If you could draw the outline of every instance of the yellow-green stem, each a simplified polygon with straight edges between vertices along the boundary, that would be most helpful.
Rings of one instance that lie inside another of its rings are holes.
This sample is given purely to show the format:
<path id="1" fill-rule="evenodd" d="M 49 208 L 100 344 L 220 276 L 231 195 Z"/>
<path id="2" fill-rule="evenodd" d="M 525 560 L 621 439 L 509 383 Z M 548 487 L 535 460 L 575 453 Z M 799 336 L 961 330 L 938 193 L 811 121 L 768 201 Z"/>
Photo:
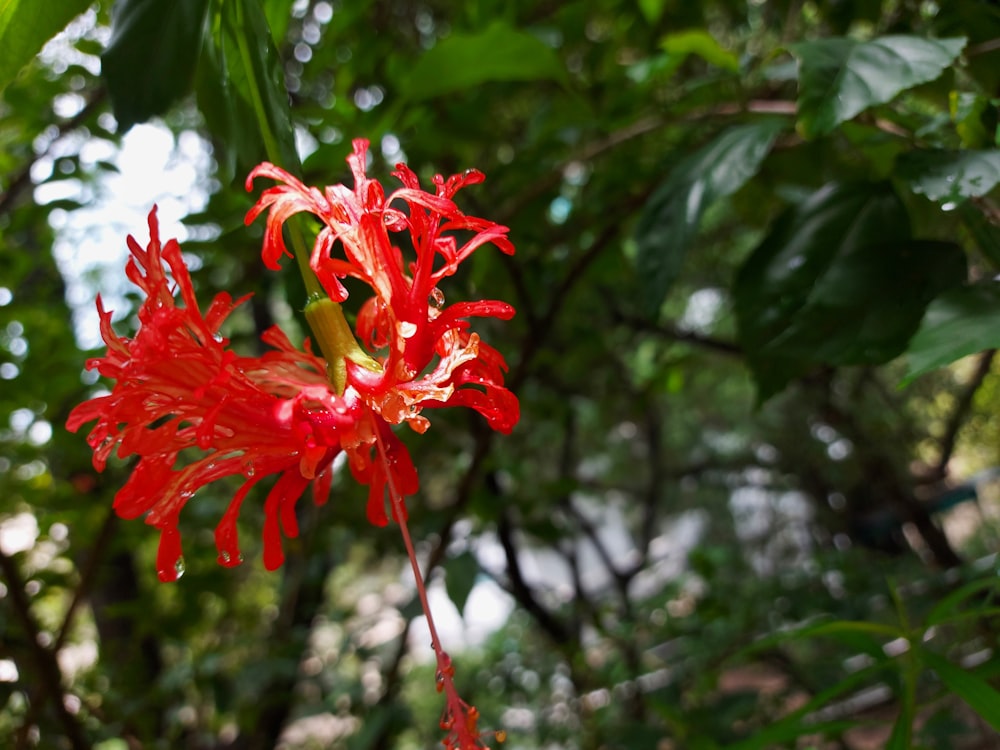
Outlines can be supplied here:
<path id="1" fill-rule="evenodd" d="M 367 354 L 358 344 L 339 304 L 321 293 L 311 297 L 305 309 L 306 318 L 328 365 L 328 376 L 338 394 L 343 394 L 346 387 L 346 361 L 350 360 L 366 368 L 378 372 L 382 366 Z"/>

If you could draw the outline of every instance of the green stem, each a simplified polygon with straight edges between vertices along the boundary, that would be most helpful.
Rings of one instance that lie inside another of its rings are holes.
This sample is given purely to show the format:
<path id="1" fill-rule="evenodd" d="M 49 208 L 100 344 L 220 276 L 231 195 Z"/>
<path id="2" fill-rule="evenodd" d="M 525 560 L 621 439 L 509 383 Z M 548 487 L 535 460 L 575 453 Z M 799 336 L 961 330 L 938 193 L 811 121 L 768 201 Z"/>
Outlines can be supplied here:
<path id="1" fill-rule="evenodd" d="M 298 173 L 300 165 L 283 165 L 281 152 L 275 135 L 268 120 L 260 83 L 256 75 L 246 33 L 236 34 L 240 58 L 247 77 L 250 98 L 268 160 L 279 166 L 291 167 Z M 319 281 L 309 265 L 309 253 L 298 218 L 293 218 L 288 224 L 293 253 L 306 287 L 308 298 L 325 294 Z M 231 0 L 235 5 L 235 12 L 238 29 L 247 29 L 247 24 L 243 12 L 242 0 Z"/>
<path id="2" fill-rule="evenodd" d="M 344 316 L 341 306 L 322 293 L 318 295 L 312 295 L 305 309 L 305 316 L 327 363 L 329 378 L 337 393 L 341 395 L 345 392 L 347 378 L 346 361 L 350 360 L 366 368 L 376 372 L 381 371 L 381 365 L 364 351 L 358 343 Z"/>

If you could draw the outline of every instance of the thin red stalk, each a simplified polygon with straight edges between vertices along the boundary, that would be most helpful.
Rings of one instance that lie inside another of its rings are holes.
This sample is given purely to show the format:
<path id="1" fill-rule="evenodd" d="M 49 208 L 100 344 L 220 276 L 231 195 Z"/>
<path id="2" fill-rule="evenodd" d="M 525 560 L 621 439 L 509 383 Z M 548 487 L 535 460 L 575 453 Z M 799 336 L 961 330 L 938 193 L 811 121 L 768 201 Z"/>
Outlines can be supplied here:
<path id="1" fill-rule="evenodd" d="M 437 632 L 424 583 L 406 520 L 406 511 L 404 501 L 394 483 L 384 445 L 377 425 L 373 424 L 379 458 L 384 468 L 394 516 L 399 526 L 413 573 L 421 605 L 426 619 L 437 664 L 436 678 L 438 691 L 446 694 L 446 705 L 441 724 L 442 728 L 458 736 L 458 750 L 474 750 L 485 747 L 479 741 L 479 736 L 476 731 L 477 709 L 461 699 L 453 681 L 454 670 L 450 657 L 444 650 Z M 446 747 L 455 747 L 446 740 Z M 377 418 L 372 414 L 373 421 Z"/>

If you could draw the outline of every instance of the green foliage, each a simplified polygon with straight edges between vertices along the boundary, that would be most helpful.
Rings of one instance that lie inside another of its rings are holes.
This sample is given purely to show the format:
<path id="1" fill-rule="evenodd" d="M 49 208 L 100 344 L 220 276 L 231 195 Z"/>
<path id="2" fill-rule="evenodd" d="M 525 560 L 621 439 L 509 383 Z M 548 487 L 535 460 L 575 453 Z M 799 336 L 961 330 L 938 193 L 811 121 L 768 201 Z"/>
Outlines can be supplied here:
<path id="1" fill-rule="evenodd" d="M 167 112 L 191 89 L 197 58 L 191 51 L 200 49 L 208 0 L 180 0 L 166 4 L 155 0 L 125 0 L 115 4 L 113 19 L 113 34 L 102 57 L 102 75 L 107 83 L 115 116 L 123 133 L 136 124 Z"/>
<path id="2" fill-rule="evenodd" d="M 227 176 L 239 177 L 261 161 L 278 161 L 292 171 L 297 171 L 298 158 L 280 61 L 274 45 L 262 4 L 249 0 L 236 0 L 209 4 L 210 43 L 203 49 L 202 62 L 206 71 L 199 72 L 198 101 L 210 122 Z"/>
<path id="3" fill-rule="evenodd" d="M 897 168 L 900 178 L 907 181 L 914 192 L 952 208 L 966 199 L 986 195 L 1000 182 L 1000 152 L 975 150 L 953 151 L 942 150 L 928 151 L 910 151 L 901 158 Z"/>
<path id="4" fill-rule="evenodd" d="M 763 397 L 775 394 L 791 380 L 819 364 L 840 365 L 879 364 L 900 355 L 916 329 L 929 302 L 939 293 L 965 280 L 965 259 L 957 246 L 947 243 L 912 240 L 903 204 L 892 190 L 882 184 L 829 184 L 784 215 L 741 268 L 732 291 L 740 335 Z"/>
<path id="5" fill-rule="evenodd" d="M 448 595 L 460 614 L 464 612 L 469 595 L 474 587 L 479 574 L 479 566 L 475 556 L 467 551 L 457 556 L 449 559 L 444 566 L 446 587 Z"/>
<path id="6" fill-rule="evenodd" d="M 958 359 L 986 349 L 996 348 L 1000 342 L 997 333 L 1000 294 L 993 283 L 954 288 L 934 300 L 929 307 L 919 329 L 910 343 L 907 353 L 908 368 L 906 382 L 927 372 L 944 366 Z"/>
<path id="7" fill-rule="evenodd" d="M 902 92 L 938 78 L 955 60 L 965 46 L 966 38 L 928 40 L 912 36 L 886 36 L 863 42 L 843 37 L 796 43 L 788 46 L 799 62 L 799 126 L 805 137 L 812 138 L 830 133 L 833 129 L 871 107 L 889 102 Z"/>
<path id="8" fill-rule="evenodd" d="M 566 77 L 563 65 L 552 49 L 532 35 L 496 21 L 480 33 L 451 35 L 419 58 L 412 70 L 405 88 L 407 97 L 418 100 L 466 90 L 492 81 L 532 81 L 549 80 L 566 83 Z"/>
<path id="9" fill-rule="evenodd" d="M 650 314 L 656 313 L 680 272 L 704 213 L 713 203 L 737 191 L 755 175 L 785 123 L 778 117 L 735 127 L 723 133 L 706 146 L 681 161 L 671 172 L 666 182 L 656 190 L 647 203 L 636 227 L 636 240 L 638 247 L 637 267 L 643 289 L 644 305 Z"/>
<path id="10" fill-rule="evenodd" d="M 172 161 L 185 162 L 183 143 L 205 144 L 204 204 L 184 219 L 199 297 L 254 292 L 225 333 L 245 352 L 273 322 L 301 341 L 304 290 L 292 267 L 271 274 L 259 262 L 261 226 L 244 227 L 246 171 L 266 158 L 320 186 L 350 181 L 344 158 L 354 136 L 372 140 L 370 173 L 393 190 L 392 165 L 404 159 L 423 180 L 478 167 L 488 180 L 459 194 L 462 209 L 509 225 L 517 255 L 478 254 L 448 281 L 448 301 L 488 297 L 511 301 L 516 318 L 483 334 L 506 358 L 523 417 L 513 436 L 497 437 L 468 416 L 434 412 L 427 435 L 401 433 L 420 471 L 421 491 L 408 508 L 422 570 L 463 616 L 444 635 L 462 695 L 481 710 L 481 727 L 506 729 L 511 748 L 761 748 L 851 746 L 858 728 L 876 732 L 883 747 L 949 748 L 991 741 L 1000 707 L 995 559 L 973 560 L 996 549 L 998 488 L 988 469 L 1000 462 L 1000 377 L 987 354 L 952 367 L 954 360 L 996 347 L 1000 226 L 996 204 L 1000 12 L 989 3 L 619 2 L 344 3 L 236 0 L 95 4 L 43 58 L 29 60 L 85 3 L 0 3 L 0 540 L 0 735 L 20 747 L 270 748 L 439 746 L 441 705 L 398 532 L 366 525 L 364 491 L 340 471 L 326 506 L 298 505 L 300 532 L 276 574 L 259 564 L 263 485 L 247 496 L 239 526 L 248 560 L 233 570 L 216 565 L 211 532 L 235 487 L 206 487 L 182 513 L 187 573 L 173 586 L 155 582 L 155 534 L 145 523 L 115 520 L 112 503 L 130 468 L 117 460 L 97 475 L 83 437 L 61 429 L 71 407 L 98 391 L 76 342 L 98 291 L 115 310 L 115 330 L 131 336 L 135 301 L 119 267 L 81 271 L 66 258 L 84 254 L 85 232 L 74 228 L 111 188 L 125 131 L 150 121 L 173 137 Z"/>
<path id="11" fill-rule="evenodd" d="M 85 0 L 55 0 L 42 4 L 28 0 L 9 0 L 0 6 L 0 49 L 4 50 L 0 58 L 0 91 L 9 84 L 23 67 L 28 64 L 50 38 L 63 29 L 69 21 L 85 10 L 91 4 Z"/>
<path id="12" fill-rule="evenodd" d="M 730 71 L 735 72 L 739 70 L 739 60 L 733 52 L 722 47 L 717 40 L 703 30 L 688 30 L 669 34 L 661 42 L 661 47 L 678 65 L 690 55 L 696 55 L 711 64 Z"/>

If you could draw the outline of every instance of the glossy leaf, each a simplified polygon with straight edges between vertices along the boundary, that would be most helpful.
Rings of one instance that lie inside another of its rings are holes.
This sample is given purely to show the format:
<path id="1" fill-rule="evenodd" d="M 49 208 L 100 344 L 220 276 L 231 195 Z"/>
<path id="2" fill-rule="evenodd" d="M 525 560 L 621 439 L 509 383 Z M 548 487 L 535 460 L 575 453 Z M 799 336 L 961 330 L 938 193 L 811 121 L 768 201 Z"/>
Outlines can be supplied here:
<path id="1" fill-rule="evenodd" d="M 922 374 L 949 364 L 963 357 L 988 349 L 1000 346 L 1000 284 L 991 283 L 982 285 L 966 286 L 950 290 L 931 303 L 922 322 L 907 351 L 908 369 L 904 383 L 908 383 Z"/>
<path id="2" fill-rule="evenodd" d="M 495 22 L 482 32 L 471 34 L 452 34 L 422 55 L 411 71 L 405 90 L 409 98 L 416 100 L 425 99 L 456 91 L 467 90 L 491 81 L 536 81 L 540 80 L 565 81 L 565 70 L 555 51 L 533 35 L 513 28 L 501 22 Z"/>
<path id="3" fill-rule="evenodd" d="M 993 189 L 1000 180 L 1000 150 L 922 150 L 905 153 L 897 162 L 897 175 L 908 182 L 913 191 L 952 208 L 957 204 L 971 197 L 979 197 Z"/>
<path id="4" fill-rule="evenodd" d="M 911 240 L 906 212 L 898 197 L 885 185 L 857 184 L 831 184 L 784 215 L 741 268 L 733 290 L 740 339 L 764 399 L 816 365 L 879 364 L 900 355 L 916 329 L 929 301 L 942 291 L 963 281 L 965 274 L 964 254 L 950 243 Z"/>
<path id="5" fill-rule="evenodd" d="M 782 118 L 765 118 L 752 123 L 731 128 L 676 165 L 665 182 L 654 192 L 644 207 L 635 232 L 638 249 L 637 263 L 644 307 L 651 316 L 656 313 L 679 274 L 690 245 L 698 229 L 703 212 L 712 203 L 736 191 L 755 175 L 777 136 L 787 124 Z"/>
<path id="6" fill-rule="evenodd" d="M 198 100 L 221 151 L 220 160 L 229 179 L 240 179 L 256 164 L 265 160 L 275 162 L 295 173 L 299 165 L 283 71 L 262 6 L 252 0 L 229 0 L 223 3 L 214 3 L 210 19 L 211 35 L 204 48 L 198 79 Z"/>
<path id="7" fill-rule="evenodd" d="M 107 83 L 115 116 L 122 133 L 134 125 L 166 112 L 173 104 L 190 91 L 198 58 L 193 52 L 200 49 L 208 0 L 178 0 L 171 2 L 156 0 L 125 0 L 115 4 L 111 39 L 102 59 L 102 74 Z"/>
<path id="8" fill-rule="evenodd" d="M 988 724 L 994 729 L 1000 731 L 1000 693 L 984 680 L 969 671 L 959 667 L 937 654 L 921 648 L 921 655 L 925 664 L 936 672 L 938 676 L 948 689 L 964 701 Z"/>
<path id="9" fill-rule="evenodd" d="M 91 3 L 87 0 L 47 0 L 43 3 L 36 0 L 8 0 L 0 4 L 0 92 L 42 48 L 46 42 L 60 31 L 76 16 L 88 8 Z"/>
<path id="10" fill-rule="evenodd" d="M 914 36 L 897 35 L 880 37 L 867 42 L 859 42 L 846 38 L 830 38 L 792 44 L 788 47 L 799 63 L 799 126 L 804 135 L 810 138 L 823 135 L 870 107 L 889 102 L 901 92 L 935 79 L 954 62 L 966 44 L 965 38 L 925 39 Z"/>

